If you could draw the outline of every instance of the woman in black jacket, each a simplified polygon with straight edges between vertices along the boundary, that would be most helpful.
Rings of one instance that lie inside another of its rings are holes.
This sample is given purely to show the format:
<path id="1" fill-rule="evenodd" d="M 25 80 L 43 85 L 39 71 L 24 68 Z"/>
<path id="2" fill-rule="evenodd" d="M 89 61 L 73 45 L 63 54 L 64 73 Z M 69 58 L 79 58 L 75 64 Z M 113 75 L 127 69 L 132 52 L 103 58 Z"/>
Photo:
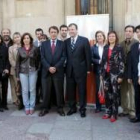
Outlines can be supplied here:
<path id="1" fill-rule="evenodd" d="M 92 61 L 95 75 L 96 81 L 96 108 L 95 113 L 97 113 L 101 111 L 101 105 L 99 101 L 98 94 L 100 82 L 100 75 L 101 63 L 103 52 L 104 47 L 106 44 L 106 40 L 104 32 L 100 31 L 97 31 L 95 35 L 96 44 L 91 48 L 92 52 Z"/>
<path id="2" fill-rule="evenodd" d="M 0 97 L 3 97 L 1 98 L 0 99 L 0 111 L 3 111 L 3 109 L 7 109 L 5 110 L 9 109 L 7 107 L 7 95 L 8 79 L 9 71 L 10 67 L 8 55 L 8 48 L 3 45 L 3 42 L 1 34 L 0 36 L 0 82 L 1 86 L 2 90 L 1 88 L 2 93 L 0 93 L 1 94 Z"/>
<path id="3" fill-rule="evenodd" d="M 108 44 L 104 49 L 102 60 L 101 69 L 101 79 L 105 80 L 104 81 L 105 96 L 107 112 L 106 113 L 103 117 L 103 119 L 108 119 L 109 117 L 111 122 L 115 122 L 117 118 L 118 112 L 118 108 L 120 101 L 120 93 L 119 95 L 120 89 L 120 84 L 122 81 L 124 70 L 124 55 L 122 47 L 121 48 L 118 44 L 118 39 L 117 35 L 115 31 L 110 31 L 108 34 Z"/>
<path id="4" fill-rule="evenodd" d="M 25 109 L 25 111 L 26 115 L 33 114 L 34 112 L 35 103 L 36 97 L 36 86 L 37 76 L 37 72 L 39 65 L 39 52 L 37 48 L 33 46 L 33 40 L 32 36 L 28 33 L 24 33 L 21 39 L 21 46 L 18 50 L 17 56 L 16 67 L 16 72 L 17 80 L 20 80 L 21 84 L 22 92 L 23 101 Z"/>

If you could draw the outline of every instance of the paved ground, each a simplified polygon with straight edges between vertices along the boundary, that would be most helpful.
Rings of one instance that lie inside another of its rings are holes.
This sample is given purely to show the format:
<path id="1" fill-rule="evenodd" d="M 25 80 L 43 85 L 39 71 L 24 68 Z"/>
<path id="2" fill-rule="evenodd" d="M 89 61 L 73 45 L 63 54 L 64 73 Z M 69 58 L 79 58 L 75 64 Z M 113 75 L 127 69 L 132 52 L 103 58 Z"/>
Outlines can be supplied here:
<path id="1" fill-rule="evenodd" d="M 69 117 L 68 116 L 64 117 L 60 117 L 55 111 L 55 109 L 52 109 L 49 114 L 43 117 L 38 117 L 38 111 L 36 111 L 34 115 L 30 116 L 32 115 L 26 116 L 24 112 L 25 111 L 17 111 L 15 107 L 13 105 L 9 105 L 10 110 L 3 113 L 0 113 L 0 140 L 140 140 L 140 133 L 137 132 L 140 128 L 140 123 L 136 124 L 133 124 L 129 122 L 128 118 L 120 118 L 117 122 L 112 124 L 109 120 L 102 120 L 101 118 L 103 113 L 97 114 L 93 113 L 93 109 L 89 108 L 87 111 L 87 117 L 82 119 L 78 113 Z"/>

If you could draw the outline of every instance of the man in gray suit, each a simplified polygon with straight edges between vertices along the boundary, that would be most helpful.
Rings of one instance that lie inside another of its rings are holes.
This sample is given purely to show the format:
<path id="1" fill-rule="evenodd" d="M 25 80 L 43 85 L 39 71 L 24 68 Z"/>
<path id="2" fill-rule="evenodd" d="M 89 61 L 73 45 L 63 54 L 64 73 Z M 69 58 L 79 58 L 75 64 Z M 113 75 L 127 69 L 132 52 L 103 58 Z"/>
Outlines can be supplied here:
<path id="1" fill-rule="evenodd" d="M 126 26 L 124 30 L 125 32 L 125 40 L 120 43 L 122 44 L 120 44 L 123 48 L 125 56 L 125 68 L 124 79 L 122 83 L 121 90 L 121 105 L 123 109 L 122 117 L 123 116 L 129 115 L 129 118 L 134 118 L 135 116 L 135 110 L 134 93 L 134 88 L 132 84 L 133 83 L 129 83 L 127 82 L 128 76 L 128 68 L 130 53 L 131 47 L 137 42 L 139 42 L 135 39 L 134 38 L 134 26 L 130 25 Z"/>

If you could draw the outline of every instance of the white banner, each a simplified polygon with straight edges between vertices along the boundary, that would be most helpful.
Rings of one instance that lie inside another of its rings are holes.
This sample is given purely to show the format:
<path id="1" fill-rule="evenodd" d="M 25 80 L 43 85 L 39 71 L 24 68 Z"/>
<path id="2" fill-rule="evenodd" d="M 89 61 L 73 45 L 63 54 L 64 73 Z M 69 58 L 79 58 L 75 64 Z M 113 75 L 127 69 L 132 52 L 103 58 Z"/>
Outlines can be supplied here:
<path id="1" fill-rule="evenodd" d="M 109 14 L 98 14 L 96 15 L 85 15 L 71 16 L 67 16 L 67 25 L 71 24 L 69 23 L 74 23 L 78 25 L 78 29 L 79 35 L 85 36 L 86 37 L 90 40 L 91 40 L 95 39 L 95 35 L 96 31 L 100 30 L 104 32 L 106 36 L 109 30 Z"/>

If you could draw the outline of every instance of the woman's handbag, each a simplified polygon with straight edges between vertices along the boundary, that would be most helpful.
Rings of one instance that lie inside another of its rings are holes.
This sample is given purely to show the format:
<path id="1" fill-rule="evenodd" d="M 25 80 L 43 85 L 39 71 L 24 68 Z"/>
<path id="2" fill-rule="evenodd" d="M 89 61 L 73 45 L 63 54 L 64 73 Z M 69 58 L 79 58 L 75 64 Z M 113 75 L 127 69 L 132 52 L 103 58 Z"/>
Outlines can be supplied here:
<path id="1" fill-rule="evenodd" d="M 100 84 L 98 94 L 99 101 L 101 104 L 105 104 L 105 98 L 104 85 L 103 80 L 100 80 Z"/>
<path id="2" fill-rule="evenodd" d="M 21 93 L 21 84 L 19 80 L 17 83 L 16 89 L 16 93 L 19 94 Z"/>

